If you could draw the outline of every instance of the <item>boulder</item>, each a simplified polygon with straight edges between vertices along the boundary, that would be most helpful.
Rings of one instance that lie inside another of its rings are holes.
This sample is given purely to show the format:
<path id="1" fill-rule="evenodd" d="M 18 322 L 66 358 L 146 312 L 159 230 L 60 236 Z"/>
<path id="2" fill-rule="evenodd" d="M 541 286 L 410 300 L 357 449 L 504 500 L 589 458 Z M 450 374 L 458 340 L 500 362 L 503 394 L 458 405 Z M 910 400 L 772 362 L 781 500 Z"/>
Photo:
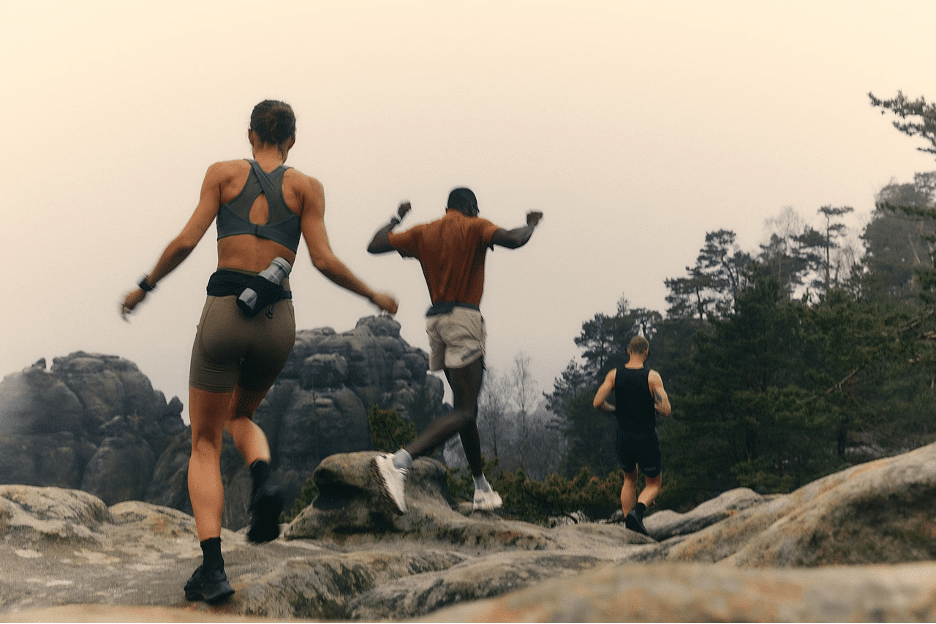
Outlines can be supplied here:
<path id="1" fill-rule="evenodd" d="M 762 503 L 748 506 L 694 533 L 674 537 L 661 542 L 660 548 L 642 557 L 643 561 L 724 562 L 743 567 L 788 567 L 899 563 L 936 560 L 936 523 L 932 502 L 936 497 L 936 443 L 904 454 L 859 465 L 815 481 L 789 494 L 764 498 Z M 647 518 L 645 524 L 652 536 L 661 528 L 653 514 Z M 747 492 L 724 499 L 756 501 Z"/>
<path id="2" fill-rule="evenodd" d="M 695 533 L 707 527 L 730 517 L 745 509 L 764 503 L 769 499 L 747 488 L 737 488 L 724 493 L 699 505 L 688 513 L 679 513 L 669 510 L 662 510 L 647 516 L 645 526 L 652 537 L 661 541 L 671 537 Z"/>
<path id="3" fill-rule="evenodd" d="M 936 443 L 901 455 L 872 461 L 820 479 L 782 498 L 788 501 L 787 513 L 749 541 L 730 558 L 730 564 L 743 567 L 786 567 L 881 564 L 936 560 L 936 514 L 933 503 L 936 499 Z"/>

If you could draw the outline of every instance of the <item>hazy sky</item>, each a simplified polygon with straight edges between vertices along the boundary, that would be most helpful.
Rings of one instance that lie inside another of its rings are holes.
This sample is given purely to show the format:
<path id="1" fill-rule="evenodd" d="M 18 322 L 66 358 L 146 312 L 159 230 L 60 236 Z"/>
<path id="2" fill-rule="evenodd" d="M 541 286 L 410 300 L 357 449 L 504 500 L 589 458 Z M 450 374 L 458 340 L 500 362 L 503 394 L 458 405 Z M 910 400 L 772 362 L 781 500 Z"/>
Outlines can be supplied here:
<path id="1" fill-rule="evenodd" d="M 504 372 L 522 349 L 543 391 L 579 353 L 572 340 L 597 312 L 613 313 L 622 295 L 634 306 L 666 311 L 664 278 L 684 276 L 710 231 L 731 228 L 749 253 L 766 240 L 764 221 L 790 205 L 816 225 L 819 206 L 853 206 L 858 226 L 872 209 L 874 194 L 892 179 L 908 183 L 915 172 L 936 170 L 936 163 L 870 105 L 866 94 L 936 98 L 935 2 L 921 1 L 562 1 L 245 2 L 237 1 L 0 2 L 0 119 L 4 120 L 0 169 L 4 223 L 1 376 L 79 350 L 123 356 L 135 362 L 159 390 L 186 401 L 190 347 L 216 256 L 214 226 L 186 262 L 161 283 L 127 324 L 118 315 L 118 303 L 188 220 L 211 162 L 250 156 L 246 135 L 251 108 L 264 98 L 287 100 L 298 115 L 297 143 L 286 163 L 321 180 L 327 196 L 326 223 L 334 251 L 368 284 L 398 294 L 403 338 L 426 349 L 423 314 L 430 301 L 417 262 L 394 255 L 368 256 L 365 245 L 404 198 L 414 205 L 404 227 L 440 217 L 450 188 L 466 185 L 476 191 L 483 216 L 506 228 L 522 225 L 527 210 L 542 210 L 545 218 L 527 247 L 490 254 L 482 309 L 488 322 L 488 364 Z M 292 277 L 298 328 L 330 327 L 344 332 L 376 308 L 325 280 L 302 251 Z"/>

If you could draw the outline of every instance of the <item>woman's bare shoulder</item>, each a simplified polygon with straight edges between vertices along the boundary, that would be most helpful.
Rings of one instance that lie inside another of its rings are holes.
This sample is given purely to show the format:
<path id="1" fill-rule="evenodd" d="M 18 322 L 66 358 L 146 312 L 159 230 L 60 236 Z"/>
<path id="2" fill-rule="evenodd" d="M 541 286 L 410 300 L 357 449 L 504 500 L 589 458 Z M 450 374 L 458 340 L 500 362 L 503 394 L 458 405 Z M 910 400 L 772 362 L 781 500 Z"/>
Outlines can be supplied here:
<path id="1" fill-rule="evenodd" d="M 299 214 L 304 214 L 307 207 L 316 208 L 320 213 L 324 206 L 324 192 L 323 185 L 315 178 L 295 169 L 289 169 L 284 176 L 283 182 L 284 192 L 288 205 L 290 201 L 290 196 L 294 196 L 298 200 Z"/>
<path id="2" fill-rule="evenodd" d="M 242 173 L 250 168 L 249 163 L 243 159 L 236 159 L 216 162 L 209 166 L 207 173 L 208 176 L 216 176 L 221 178 L 234 176 Z"/>
<path id="3" fill-rule="evenodd" d="M 320 190 L 324 187 L 319 180 L 294 168 L 290 168 L 284 175 L 284 181 L 317 189 Z"/>

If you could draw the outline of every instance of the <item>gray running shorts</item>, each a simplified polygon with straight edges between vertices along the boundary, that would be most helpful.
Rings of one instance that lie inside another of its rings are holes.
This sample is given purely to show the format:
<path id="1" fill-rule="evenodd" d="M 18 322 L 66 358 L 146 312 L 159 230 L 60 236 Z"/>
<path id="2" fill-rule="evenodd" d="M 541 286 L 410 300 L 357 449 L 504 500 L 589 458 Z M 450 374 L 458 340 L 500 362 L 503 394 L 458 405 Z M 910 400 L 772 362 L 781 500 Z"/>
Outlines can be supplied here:
<path id="1" fill-rule="evenodd" d="M 450 369 L 464 368 L 485 354 L 486 333 L 485 324 L 480 311 L 465 307 L 455 307 L 450 312 L 426 317 L 426 329 L 430 344 L 430 371 L 438 371 L 444 367 Z"/>

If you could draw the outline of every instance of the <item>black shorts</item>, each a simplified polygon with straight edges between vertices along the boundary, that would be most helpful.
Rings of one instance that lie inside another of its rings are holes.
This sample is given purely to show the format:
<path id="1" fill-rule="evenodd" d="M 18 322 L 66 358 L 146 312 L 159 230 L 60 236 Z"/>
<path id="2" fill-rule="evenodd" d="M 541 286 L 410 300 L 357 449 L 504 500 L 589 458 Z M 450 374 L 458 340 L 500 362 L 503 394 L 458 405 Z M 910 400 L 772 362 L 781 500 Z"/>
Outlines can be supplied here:
<path id="1" fill-rule="evenodd" d="M 658 437 L 655 431 L 645 432 L 635 432 L 618 429 L 616 439 L 616 449 L 621 467 L 627 473 L 633 472 L 639 467 L 642 473 L 647 477 L 656 477 L 662 473 L 662 456 Z"/>

